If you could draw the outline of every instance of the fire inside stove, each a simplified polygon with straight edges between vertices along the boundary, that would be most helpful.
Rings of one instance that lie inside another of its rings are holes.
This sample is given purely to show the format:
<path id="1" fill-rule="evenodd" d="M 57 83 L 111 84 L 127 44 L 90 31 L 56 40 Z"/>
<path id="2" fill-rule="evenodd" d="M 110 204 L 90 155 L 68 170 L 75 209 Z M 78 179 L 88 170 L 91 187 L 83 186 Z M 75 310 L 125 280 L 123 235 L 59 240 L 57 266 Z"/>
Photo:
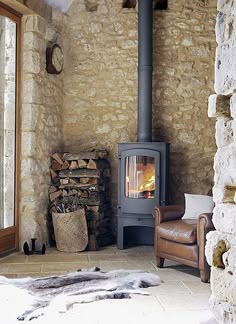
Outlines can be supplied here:
<path id="1" fill-rule="evenodd" d="M 129 198 L 144 199 L 150 199 L 155 198 L 155 158 L 147 156 L 128 156 L 125 163 L 126 167 L 125 195 Z"/>

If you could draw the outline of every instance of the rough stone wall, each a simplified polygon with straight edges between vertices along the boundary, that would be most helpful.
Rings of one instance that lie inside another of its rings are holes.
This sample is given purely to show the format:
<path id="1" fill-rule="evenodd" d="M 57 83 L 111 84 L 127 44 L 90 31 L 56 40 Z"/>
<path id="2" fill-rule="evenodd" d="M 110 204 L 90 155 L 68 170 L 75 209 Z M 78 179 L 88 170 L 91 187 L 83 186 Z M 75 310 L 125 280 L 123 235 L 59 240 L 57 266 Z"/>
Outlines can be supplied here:
<path id="1" fill-rule="evenodd" d="M 49 169 L 51 153 L 62 150 L 62 112 L 63 90 L 63 73 L 60 75 L 51 75 L 46 72 L 46 47 L 49 42 L 57 40 L 60 45 L 61 37 L 61 27 L 62 15 L 59 11 L 52 9 L 49 21 L 38 15 L 24 17 L 23 22 L 24 33 L 23 46 L 23 75 L 22 118 L 21 173 L 21 189 L 20 212 L 20 248 L 23 242 L 33 237 L 37 237 L 37 243 L 47 242 L 47 229 L 46 222 L 48 203 L 48 189 L 50 181 Z"/>
<path id="2" fill-rule="evenodd" d="M 194 1 L 188 0 L 169 0 L 169 9 L 165 11 L 154 11 L 154 26 L 153 39 L 154 43 L 153 104 L 154 126 L 153 139 L 170 142 L 170 199 L 172 203 L 183 203 L 184 192 L 206 194 L 213 184 L 213 158 L 216 150 L 214 138 L 214 122 L 207 117 L 207 100 L 213 89 L 214 59 L 216 44 L 214 34 L 216 10 L 216 0 L 198 0 Z"/>
<path id="3" fill-rule="evenodd" d="M 112 192 L 114 207 L 117 194 L 117 143 L 122 142 L 136 141 L 137 82 L 137 12 L 133 9 L 122 9 L 122 0 L 116 1 L 93 1 L 75 0 L 68 12 L 68 19 L 65 25 L 65 33 L 63 39 L 65 54 L 64 92 L 63 117 L 64 151 L 75 152 L 88 148 L 98 146 L 106 147 L 109 151 L 112 170 Z"/>
<path id="4" fill-rule="evenodd" d="M 63 44 L 65 51 L 65 70 L 64 79 L 65 93 L 63 107 L 63 119 L 64 149 L 71 152 L 95 146 L 104 146 L 109 149 L 112 168 L 112 192 L 114 209 L 116 205 L 117 185 L 117 142 L 136 142 L 137 94 L 137 9 L 122 8 L 123 1 L 101 0 L 74 0 L 68 13 Z M 154 25 L 153 38 L 154 42 L 153 83 L 153 139 L 159 141 L 167 141 L 171 143 L 171 168 L 170 185 L 171 203 L 183 202 L 184 192 L 199 193 L 207 193 L 213 183 L 213 157 L 215 152 L 214 133 L 214 124 L 207 116 L 207 98 L 213 90 L 213 60 L 215 49 L 214 27 L 216 11 L 216 0 L 177 0 L 169 0 L 169 11 L 154 12 Z"/>
<path id="5" fill-rule="evenodd" d="M 216 206 L 214 210 L 213 219 L 216 231 L 209 233 L 207 239 L 206 253 L 209 264 L 212 266 L 211 277 L 211 285 L 212 293 L 210 301 L 212 310 L 217 319 L 222 323 L 236 323 L 236 215 L 236 108 L 236 63 L 235 59 L 236 55 L 236 0 L 218 0 L 218 12 L 216 23 L 216 38 L 218 46 L 216 51 L 215 70 L 215 94 L 209 97 L 209 116 L 216 119 L 216 138 L 217 150 L 214 161 L 214 183 L 213 196 Z"/>

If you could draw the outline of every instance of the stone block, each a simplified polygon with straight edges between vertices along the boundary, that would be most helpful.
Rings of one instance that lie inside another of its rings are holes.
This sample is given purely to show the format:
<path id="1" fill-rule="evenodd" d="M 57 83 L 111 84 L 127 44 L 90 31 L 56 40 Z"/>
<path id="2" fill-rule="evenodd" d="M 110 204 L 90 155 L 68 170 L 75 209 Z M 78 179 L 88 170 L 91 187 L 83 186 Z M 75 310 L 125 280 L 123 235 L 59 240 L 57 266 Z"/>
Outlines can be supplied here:
<path id="1" fill-rule="evenodd" d="M 235 324 L 236 312 L 236 306 L 231 304 L 227 301 L 218 300 L 214 295 L 211 295 L 209 302 L 210 306 L 210 308 L 214 314 L 214 316 L 219 323 L 231 324 Z"/>
<path id="2" fill-rule="evenodd" d="M 211 285 L 212 293 L 218 300 L 222 301 L 226 301 L 230 304 L 232 305 L 236 305 L 236 296 L 234 292 L 235 292 L 236 288 L 236 278 L 227 268 L 223 269 L 212 267 L 211 272 Z"/>
<path id="3" fill-rule="evenodd" d="M 206 242 L 205 253 L 207 261 L 210 266 L 213 266 L 213 255 L 215 250 L 217 246 L 219 241 L 223 240 L 226 243 L 227 249 L 230 245 L 228 237 L 230 236 L 217 230 L 213 230 L 215 231 L 208 232 L 206 236 L 207 241 Z"/>
<path id="4" fill-rule="evenodd" d="M 234 246 L 230 246 L 229 250 L 223 254 L 222 258 L 223 260 L 224 266 L 225 264 L 225 269 L 230 275 L 234 275 L 235 278 L 236 272 L 236 247 Z"/>
<path id="5" fill-rule="evenodd" d="M 233 94 L 230 98 L 230 109 L 231 117 L 235 119 L 236 119 L 236 94 Z"/>
<path id="6" fill-rule="evenodd" d="M 236 183 L 236 148 L 235 146 L 232 146 L 228 147 L 223 147 L 218 149 L 215 155 L 214 164 L 214 168 L 215 172 L 214 179 L 215 185 L 216 187 L 220 187 L 223 185 L 235 185 Z"/>
<path id="7" fill-rule="evenodd" d="M 25 158 L 27 159 L 22 159 L 21 164 L 21 176 L 22 178 L 27 177 L 32 177 L 33 175 L 38 173 L 38 169 L 37 164 L 35 160 L 31 158 Z"/>
<path id="8" fill-rule="evenodd" d="M 231 124 L 233 135 L 233 145 L 236 145 L 236 119 L 234 120 L 232 120 Z"/>
<path id="9" fill-rule="evenodd" d="M 228 14 L 234 14 L 236 17 L 236 5 L 235 0 L 218 0 L 217 5 L 217 10 L 223 13 Z"/>
<path id="10" fill-rule="evenodd" d="M 222 13 L 220 13 L 217 15 L 216 24 L 216 40 L 219 45 L 222 43 L 225 43 L 229 41 L 230 40 L 234 40 L 236 36 L 236 17 L 230 11 L 229 15 L 226 15 Z"/>
<path id="11" fill-rule="evenodd" d="M 35 131 L 37 124 L 40 112 L 40 105 L 28 104 L 23 104 L 22 107 L 21 117 L 22 121 L 22 125 L 21 127 L 22 131 Z"/>
<path id="12" fill-rule="evenodd" d="M 220 14 L 219 12 L 216 18 L 216 24 L 215 28 L 216 32 L 216 40 L 219 45 L 221 43 L 224 42 L 224 35 L 225 27 L 224 29 L 225 25 L 226 15 L 220 12 Z"/>
<path id="13" fill-rule="evenodd" d="M 30 195 L 34 195 L 35 187 L 35 180 L 37 180 L 32 177 L 30 178 L 26 178 L 22 179 L 21 184 L 21 192 L 22 196 Z M 29 209 L 33 209 L 32 208 L 31 204 L 27 202 L 24 206 L 24 212 L 26 208 L 29 212 Z M 35 203 L 33 203 L 33 206 L 35 206 Z"/>
<path id="14" fill-rule="evenodd" d="M 232 144 L 234 140 L 233 138 L 232 121 L 233 120 L 229 120 L 229 118 L 225 117 L 227 118 L 219 118 L 216 122 L 216 135 L 215 135 L 217 147 L 219 148 Z"/>
<path id="15" fill-rule="evenodd" d="M 45 80 L 41 80 L 38 78 L 27 78 L 29 79 L 25 79 L 23 83 L 23 96 L 22 100 L 24 104 L 35 104 L 39 105 L 44 104 L 45 99 L 44 92 L 43 81 Z"/>
<path id="16" fill-rule="evenodd" d="M 38 15 L 33 15 L 31 16 L 25 16 L 23 21 L 24 23 L 24 31 L 27 32 L 36 32 L 41 34 L 44 35 L 46 30 L 46 23 L 44 18 Z"/>
<path id="17" fill-rule="evenodd" d="M 23 45 L 23 50 L 33 50 L 37 51 L 43 56 L 45 55 L 46 47 L 46 43 L 44 37 L 46 35 L 42 35 L 34 32 L 26 32 L 25 34 L 24 32 Z"/>
<path id="18" fill-rule="evenodd" d="M 236 71 L 236 59 L 235 61 L 236 53 L 236 39 L 234 39 L 222 44 L 217 47 L 216 52 L 215 76 L 215 92 L 218 94 L 227 95 L 232 94 L 236 89 L 236 77 L 235 79 Z"/>
<path id="19" fill-rule="evenodd" d="M 213 188 L 213 199 L 215 203 L 223 203 L 224 199 L 224 184 L 221 184 L 221 186 L 216 187 L 216 184 Z"/>
<path id="20" fill-rule="evenodd" d="M 40 53 L 35 51 L 24 51 L 23 59 L 24 69 L 24 73 L 28 73 L 37 74 L 41 72 L 45 67 L 42 63 L 42 61 Z"/>
<path id="21" fill-rule="evenodd" d="M 225 117 L 229 117 L 230 115 L 230 105 L 229 98 L 226 96 L 214 94 L 212 95 L 210 95 L 208 99 L 208 117 L 212 118 Z"/>
<path id="22" fill-rule="evenodd" d="M 35 155 L 37 148 L 36 140 L 36 136 L 35 132 L 27 132 L 23 131 L 22 134 L 21 141 L 21 145 L 22 155 L 25 159 L 25 157 L 30 157 Z"/>
<path id="23" fill-rule="evenodd" d="M 216 230 L 229 234 L 236 234 L 236 204 L 231 203 L 224 203 L 220 204 L 216 204 L 215 209 L 214 207 L 213 222 L 216 229 Z"/>

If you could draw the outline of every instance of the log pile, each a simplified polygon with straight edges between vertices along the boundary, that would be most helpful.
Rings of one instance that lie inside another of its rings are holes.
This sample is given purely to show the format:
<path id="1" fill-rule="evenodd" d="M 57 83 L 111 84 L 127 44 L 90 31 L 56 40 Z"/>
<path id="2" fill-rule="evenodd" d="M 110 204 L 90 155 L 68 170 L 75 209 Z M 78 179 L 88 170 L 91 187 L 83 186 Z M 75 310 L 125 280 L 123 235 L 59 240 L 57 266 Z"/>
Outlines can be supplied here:
<path id="1" fill-rule="evenodd" d="M 49 232 L 52 232 L 51 236 L 53 240 L 53 230 L 51 221 L 51 212 L 65 213 L 74 211 L 79 208 L 84 207 L 85 211 L 88 228 L 89 241 L 87 250 L 97 250 L 99 247 L 113 243 L 113 237 L 111 227 L 111 220 L 112 216 L 109 187 L 110 183 L 110 176 L 111 170 L 109 161 L 107 160 L 108 152 L 104 149 L 97 149 L 73 154 L 69 153 L 60 154 L 56 153 L 52 155 L 50 172 L 51 176 L 51 185 L 49 191 L 49 198 L 50 202 L 49 213 Z"/>

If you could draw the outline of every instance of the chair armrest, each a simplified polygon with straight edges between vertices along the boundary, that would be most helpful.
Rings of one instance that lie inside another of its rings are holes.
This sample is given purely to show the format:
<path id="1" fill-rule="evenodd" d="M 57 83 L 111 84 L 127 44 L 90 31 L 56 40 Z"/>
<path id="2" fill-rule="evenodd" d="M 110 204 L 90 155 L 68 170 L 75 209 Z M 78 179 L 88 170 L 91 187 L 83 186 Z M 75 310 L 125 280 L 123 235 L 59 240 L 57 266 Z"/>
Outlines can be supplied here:
<path id="1" fill-rule="evenodd" d="M 167 206 L 157 206 L 155 207 L 153 212 L 153 216 L 155 219 L 155 225 L 157 225 L 163 222 L 181 219 L 184 214 L 185 209 L 184 206 L 180 205 L 171 205 Z"/>
<path id="2" fill-rule="evenodd" d="M 206 234 L 210 231 L 215 230 L 214 223 L 213 225 L 212 219 L 213 213 L 204 213 L 199 215 L 197 225 L 197 235 L 198 245 L 202 244 L 204 241 L 204 248 L 205 246 L 206 238 Z"/>
<path id="3" fill-rule="evenodd" d="M 204 271 L 209 267 L 205 256 L 206 234 L 210 231 L 215 230 L 212 220 L 213 213 L 204 213 L 200 215 L 199 214 L 197 225 L 197 242 L 199 250 L 199 267 L 200 271 Z"/>

